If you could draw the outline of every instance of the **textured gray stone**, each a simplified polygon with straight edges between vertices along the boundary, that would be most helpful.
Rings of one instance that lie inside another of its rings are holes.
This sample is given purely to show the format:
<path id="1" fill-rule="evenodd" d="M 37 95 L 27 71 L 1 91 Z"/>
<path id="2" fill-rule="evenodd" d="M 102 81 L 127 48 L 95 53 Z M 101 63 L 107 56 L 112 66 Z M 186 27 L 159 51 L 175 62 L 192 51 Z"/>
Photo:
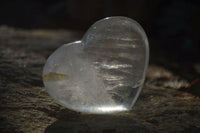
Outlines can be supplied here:
<path id="1" fill-rule="evenodd" d="M 133 107 L 131 111 L 116 114 L 104 115 L 91 115 L 74 112 L 67 109 L 55 103 L 53 99 L 48 95 L 42 83 L 42 68 L 48 56 L 61 44 L 77 40 L 81 37 L 77 32 L 73 32 L 62 30 L 24 30 L 0 26 L 0 100 L 0 133 L 9 132 L 39 133 L 66 132 L 97 132 L 101 133 L 136 132 L 169 132 L 173 133 L 182 132 L 200 132 L 200 100 L 198 96 L 180 90 L 185 87 L 187 87 L 189 83 L 188 79 L 181 75 L 187 75 L 186 71 L 172 71 L 178 64 L 174 67 L 168 63 L 171 68 L 167 69 L 162 64 L 154 63 L 154 59 L 149 61 L 151 62 L 147 73 L 147 79 L 144 87 L 136 103 Z"/>

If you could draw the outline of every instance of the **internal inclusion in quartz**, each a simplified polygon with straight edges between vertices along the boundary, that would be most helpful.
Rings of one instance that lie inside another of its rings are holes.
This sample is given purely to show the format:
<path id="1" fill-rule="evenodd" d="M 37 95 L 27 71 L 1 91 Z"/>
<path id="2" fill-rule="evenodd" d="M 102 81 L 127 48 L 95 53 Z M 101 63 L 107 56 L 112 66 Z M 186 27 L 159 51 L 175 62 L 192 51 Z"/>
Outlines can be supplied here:
<path id="1" fill-rule="evenodd" d="M 43 70 L 43 82 L 50 96 L 58 103 L 70 109 L 77 111 L 91 113 L 111 113 L 130 110 L 137 98 L 141 90 L 145 78 L 149 57 L 149 50 L 148 41 L 145 32 L 139 24 L 130 18 L 122 17 L 110 17 L 101 20 L 92 25 L 83 37 L 81 41 L 78 41 L 67 44 L 65 44 L 56 50 L 48 59 Z"/>

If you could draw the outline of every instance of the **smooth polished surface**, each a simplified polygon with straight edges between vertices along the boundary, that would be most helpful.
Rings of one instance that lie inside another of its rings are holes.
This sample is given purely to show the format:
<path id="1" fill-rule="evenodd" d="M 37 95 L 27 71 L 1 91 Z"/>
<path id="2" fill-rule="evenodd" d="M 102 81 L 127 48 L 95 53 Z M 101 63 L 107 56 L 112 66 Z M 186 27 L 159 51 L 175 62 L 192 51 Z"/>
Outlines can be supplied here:
<path id="1" fill-rule="evenodd" d="M 54 52 L 48 59 L 43 70 L 43 81 L 46 88 L 51 97 L 52 97 L 60 104 L 70 109 L 82 112 L 93 113 L 110 113 L 129 110 L 133 105 L 137 98 L 140 92 L 145 79 L 146 71 L 148 65 L 149 53 L 148 41 L 145 32 L 138 23 L 131 19 L 124 17 L 110 17 L 101 20 L 92 25 L 83 37 L 82 40 L 63 45 Z"/>

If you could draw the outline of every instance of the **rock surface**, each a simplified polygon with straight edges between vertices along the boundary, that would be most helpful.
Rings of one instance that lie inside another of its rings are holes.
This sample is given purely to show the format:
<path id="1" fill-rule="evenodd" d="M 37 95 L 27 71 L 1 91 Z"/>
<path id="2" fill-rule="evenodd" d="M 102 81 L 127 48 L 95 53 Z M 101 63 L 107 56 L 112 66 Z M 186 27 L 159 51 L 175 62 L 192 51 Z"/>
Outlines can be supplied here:
<path id="1" fill-rule="evenodd" d="M 46 133 L 63 132 L 87 133 L 89 132 L 102 133 L 135 132 L 141 132 L 145 133 L 152 132 L 168 132 L 173 133 L 200 132 L 200 99 L 198 93 L 190 93 L 186 91 L 192 79 L 198 78 L 199 74 L 193 75 L 191 71 L 185 71 L 187 67 L 185 66 L 181 69 L 177 69 L 177 64 L 173 65 L 172 63 L 166 64 L 161 61 L 155 61 L 151 58 L 149 69 L 148 67 L 147 79 L 142 91 L 136 103 L 133 107 L 131 111 L 121 113 L 106 115 L 97 115 L 85 114 L 71 111 L 55 103 L 47 93 L 42 82 L 42 69 L 46 59 L 60 44 L 67 43 L 81 38 L 81 33 L 72 31 L 60 30 L 27 30 L 17 29 L 1 26 L 0 29 L 0 110 L 0 133 L 14 133 L 12 132 L 27 133 Z"/>

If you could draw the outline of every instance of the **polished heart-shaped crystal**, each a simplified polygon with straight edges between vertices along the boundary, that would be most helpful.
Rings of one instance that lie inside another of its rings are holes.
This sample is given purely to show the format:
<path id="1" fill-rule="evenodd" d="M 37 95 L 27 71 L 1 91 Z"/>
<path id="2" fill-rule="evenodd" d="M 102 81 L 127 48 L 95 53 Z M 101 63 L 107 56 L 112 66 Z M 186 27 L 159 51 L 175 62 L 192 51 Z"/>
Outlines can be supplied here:
<path id="1" fill-rule="evenodd" d="M 70 109 L 77 111 L 91 113 L 109 113 L 130 110 L 137 98 L 140 92 L 144 82 L 149 58 L 149 46 L 147 37 L 142 27 L 135 21 L 126 17 L 109 17 L 98 21 L 90 27 L 83 37 L 82 40 L 66 44 L 57 49 L 48 59 L 43 70 L 43 82 L 50 96 L 58 103 Z"/>

